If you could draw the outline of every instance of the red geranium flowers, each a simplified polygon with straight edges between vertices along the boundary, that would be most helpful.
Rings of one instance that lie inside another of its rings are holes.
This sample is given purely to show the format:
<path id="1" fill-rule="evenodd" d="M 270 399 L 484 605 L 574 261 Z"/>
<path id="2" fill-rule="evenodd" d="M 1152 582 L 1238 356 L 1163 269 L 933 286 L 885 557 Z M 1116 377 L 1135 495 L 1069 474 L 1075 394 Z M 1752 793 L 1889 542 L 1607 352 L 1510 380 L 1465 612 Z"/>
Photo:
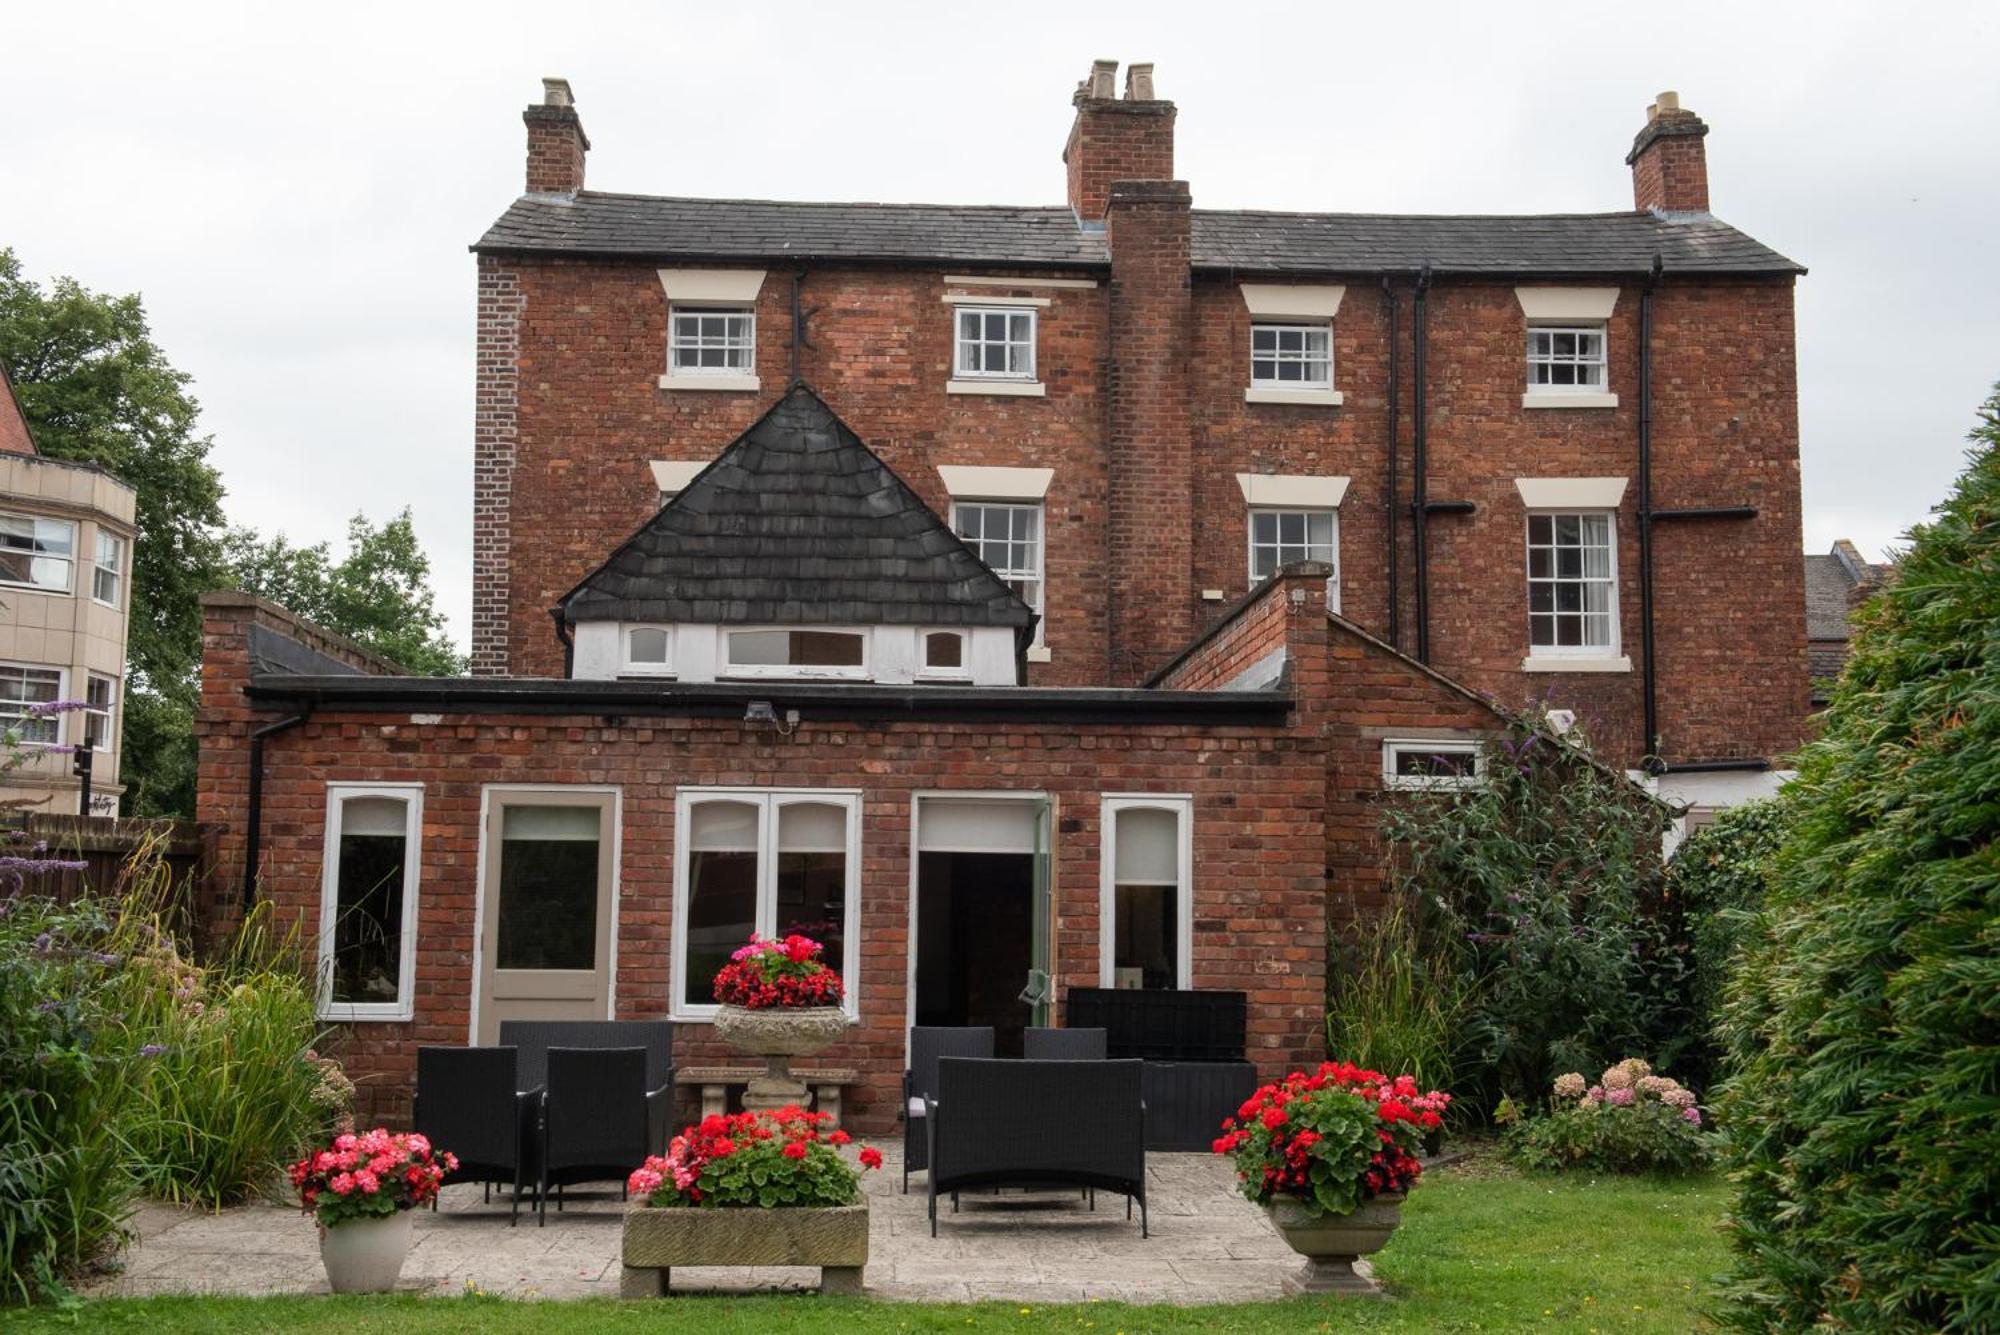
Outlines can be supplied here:
<path id="1" fill-rule="evenodd" d="M 820 959 L 825 949 L 820 943 L 794 933 L 778 941 L 753 934 L 749 944 L 736 950 L 714 979 L 714 993 L 719 1003 L 751 1009 L 799 1009 L 840 1005 L 844 993 L 839 975 Z"/>
<path id="2" fill-rule="evenodd" d="M 825 1129 L 831 1117 L 789 1106 L 774 1112 L 709 1116 L 672 1139 L 667 1156 L 653 1156 L 629 1176 L 629 1189 L 652 1206 L 748 1206 L 769 1208 L 851 1205 L 858 1197 L 858 1175 L 838 1151 L 852 1140 L 844 1131 Z M 864 1170 L 881 1167 L 880 1152 L 863 1146 L 858 1156 Z"/>
<path id="3" fill-rule="evenodd" d="M 393 1215 L 396 1211 L 421 1207 L 434 1199 L 445 1175 L 459 1166 L 454 1154 L 437 1152 L 422 1134 L 394 1134 L 379 1128 L 360 1134 L 341 1134 L 328 1149 L 317 1150 L 291 1166 L 289 1176 L 305 1211 L 314 1214 L 320 1224 L 331 1226 L 350 1219 Z"/>
<path id="4" fill-rule="evenodd" d="M 1440 1126 L 1451 1096 L 1437 1091 L 1419 1092 L 1413 1077 L 1391 1077 L 1347 1063 L 1327 1062 L 1312 1073 L 1294 1072 L 1278 1083 L 1263 1086 L 1223 1126 L 1224 1134 L 1213 1143 L 1214 1152 L 1235 1156 L 1240 1188 L 1250 1200 L 1265 1204 L 1277 1196 L 1297 1197 L 1315 1215 L 1350 1213 L 1368 1198 L 1407 1189 L 1422 1172 L 1416 1154 L 1424 1132 Z"/>

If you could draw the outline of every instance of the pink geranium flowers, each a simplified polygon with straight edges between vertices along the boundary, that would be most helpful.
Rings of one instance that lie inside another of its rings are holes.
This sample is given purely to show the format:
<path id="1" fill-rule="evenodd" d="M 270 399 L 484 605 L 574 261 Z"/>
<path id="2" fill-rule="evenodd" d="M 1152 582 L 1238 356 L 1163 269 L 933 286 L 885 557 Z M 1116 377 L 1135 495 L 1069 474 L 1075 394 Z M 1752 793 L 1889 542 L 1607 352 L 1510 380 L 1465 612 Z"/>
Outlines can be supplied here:
<path id="1" fill-rule="evenodd" d="M 843 992 L 840 976 L 822 960 L 824 946 L 804 936 L 793 933 L 780 940 L 753 935 L 749 943 L 732 953 L 731 962 L 719 971 L 713 983 L 717 1002 L 749 1009 L 797 1009 L 836 1006 L 842 1002 Z"/>
<path id="2" fill-rule="evenodd" d="M 427 1204 L 436 1196 L 445 1175 L 459 1166 L 454 1154 L 437 1152 L 422 1134 L 391 1133 L 379 1128 L 360 1134 L 341 1134 L 329 1148 L 317 1150 L 291 1166 L 290 1177 L 305 1211 L 314 1215 L 321 1226 L 332 1226 L 353 1218 L 383 1217 Z"/>
<path id="3" fill-rule="evenodd" d="M 651 1206 L 723 1206 L 782 1207 L 845 1206 L 859 1199 L 858 1175 L 838 1151 L 852 1141 L 847 1132 L 829 1128 L 830 1116 L 788 1106 L 773 1113 L 712 1114 L 673 1138 L 666 1156 L 652 1156 L 629 1176 L 628 1189 Z M 864 1146 L 857 1153 L 863 1170 L 881 1167 L 880 1152 Z"/>

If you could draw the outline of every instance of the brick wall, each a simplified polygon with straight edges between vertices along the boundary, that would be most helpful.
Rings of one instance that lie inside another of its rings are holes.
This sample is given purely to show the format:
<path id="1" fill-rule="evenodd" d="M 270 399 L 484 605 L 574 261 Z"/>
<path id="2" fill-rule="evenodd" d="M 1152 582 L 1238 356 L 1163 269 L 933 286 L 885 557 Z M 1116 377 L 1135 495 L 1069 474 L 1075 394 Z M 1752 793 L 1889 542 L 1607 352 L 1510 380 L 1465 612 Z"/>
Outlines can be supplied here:
<path id="1" fill-rule="evenodd" d="M 1120 182 L 1173 180 L 1175 105 L 1165 100 L 1118 100 L 1085 96 L 1076 100 L 1077 112 L 1064 153 L 1070 205 L 1082 219 L 1096 221 L 1106 216 L 1113 185 Z"/>
<path id="2" fill-rule="evenodd" d="M 1704 141 L 1708 128 L 1694 113 L 1679 108 L 1659 109 L 1638 136 L 1627 163 L 1632 167 L 1635 209 L 1698 212 L 1710 210 Z"/>
<path id="3" fill-rule="evenodd" d="M 471 672 L 483 676 L 507 676 L 514 659 L 508 612 L 512 579 L 511 551 L 514 472 L 519 434 L 519 388 L 521 319 L 525 301 L 517 272 L 501 262 L 483 256 L 479 261 L 474 430 L 474 583 L 471 635 Z"/>
<path id="4" fill-rule="evenodd" d="M 1256 665 L 1281 652 L 1287 652 L 1295 618 L 1307 598 L 1316 595 L 1324 605 L 1327 566 L 1306 562 L 1291 566 L 1253 592 L 1189 648 L 1180 659 L 1159 674 L 1154 682 L 1159 689 L 1208 691 L 1222 689 Z M 1289 600 L 1292 589 L 1301 592 L 1297 610 Z"/>

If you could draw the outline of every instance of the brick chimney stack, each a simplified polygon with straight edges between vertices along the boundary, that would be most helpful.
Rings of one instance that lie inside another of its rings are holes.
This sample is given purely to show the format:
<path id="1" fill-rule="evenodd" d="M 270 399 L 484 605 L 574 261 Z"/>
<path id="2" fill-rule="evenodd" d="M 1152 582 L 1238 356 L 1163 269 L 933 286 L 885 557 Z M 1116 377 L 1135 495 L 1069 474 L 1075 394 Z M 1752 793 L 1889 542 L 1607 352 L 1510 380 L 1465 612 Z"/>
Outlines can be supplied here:
<path id="1" fill-rule="evenodd" d="M 1681 107 L 1676 92 L 1662 92 L 1648 111 L 1648 122 L 1637 135 L 1625 162 L 1632 168 L 1635 208 L 1641 212 L 1656 209 L 1669 212 L 1708 212 L 1710 207 L 1704 143 L 1709 127 L 1695 114 Z"/>
<path id="2" fill-rule="evenodd" d="M 583 189 L 585 176 L 585 157 L 590 146 L 574 104 L 574 97 L 567 79 L 545 77 L 543 102 L 528 106 L 523 116 L 528 130 L 526 174 L 526 192 L 570 194 Z"/>
<path id="3" fill-rule="evenodd" d="M 1076 115 L 1063 156 L 1067 170 L 1069 203 L 1083 222 L 1094 225 L 1105 217 L 1112 183 L 1122 181 L 1161 181 L 1173 179 L 1174 103 L 1156 98 L 1151 63 L 1129 64 L 1123 100 L 1114 95 L 1118 62 L 1098 59 L 1073 96 Z"/>

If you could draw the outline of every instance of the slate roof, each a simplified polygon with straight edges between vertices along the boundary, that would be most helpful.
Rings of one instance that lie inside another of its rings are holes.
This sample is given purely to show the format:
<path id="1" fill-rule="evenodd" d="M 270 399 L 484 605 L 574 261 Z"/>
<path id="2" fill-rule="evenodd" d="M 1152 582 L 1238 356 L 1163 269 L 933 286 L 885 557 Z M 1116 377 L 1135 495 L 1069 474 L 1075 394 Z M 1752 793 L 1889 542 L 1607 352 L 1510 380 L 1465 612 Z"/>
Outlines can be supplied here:
<path id="1" fill-rule="evenodd" d="M 527 195 L 517 199 L 472 248 L 478 252 L 575 254 L 681 261 L 849 261 L 1100 268 L 1110 263 L 1102 232 L 1083 231 L 1068 208 L 684 199 L 584 191 L 573 195 Z M 1801 266 L 1709 215 L 1642 213 L 1500 216 L 1330 214 L 1195 210 L 1192 217 L 1192 262 L 1195 268 L 1260 272 L 1373 272 L 1416 269 L 1428 261 L 1437 273 L 1548 274 L 1636 273 L 1648 268 L 1656 251 L 1670 273 L 1803 273 Z"/>
<path id="2" fill-rule="evenodd" d="M 810 389 L 797 385 L 562 600 L 558 607 L 570 622 L 608 620 L 676 623 L 1005 626 L 1024 633 L 1035 622 L 1035 613 Z"/>

